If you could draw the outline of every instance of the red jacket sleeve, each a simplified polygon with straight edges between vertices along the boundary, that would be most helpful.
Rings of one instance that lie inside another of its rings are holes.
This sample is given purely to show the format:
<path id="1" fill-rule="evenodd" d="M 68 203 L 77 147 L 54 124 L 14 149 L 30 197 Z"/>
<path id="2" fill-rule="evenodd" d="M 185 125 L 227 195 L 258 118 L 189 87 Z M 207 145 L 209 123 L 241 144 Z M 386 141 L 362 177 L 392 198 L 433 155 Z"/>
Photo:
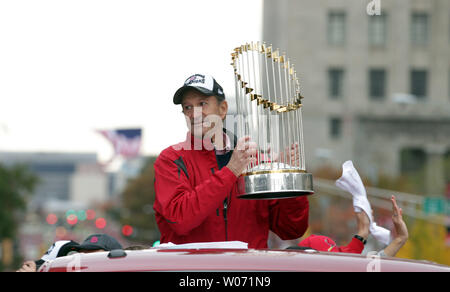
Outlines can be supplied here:
<path id="1" fill-rule="evenodd" d="M 355 238 L 352 238 L 351 242 L 346 246 L 339 247 L 339 252 L 346 253 L 354 253 L 358 254 L 362 253 L 362 252 L 364 248 L 364 244 L 359 240 Z"/>
<path id="2" fill-rule="evenodd" d="M 295 198 L 283 199 L 274 200 L 270 202 L 270 213 L 269 217 L 270 223 L 270 229 L 278 235 L 283 240 L 287 240 L 296 239 L 302 236 L 306 231 L 308 227 L 309 209 L 309 203 L 306 195 Z"/>
<path id="3" fill-rule="evenodd" d="M 173 231 L 179 235 L 186 235 L 189 231 L 198 226 L 216 209 L 231 191 L 237 179 L 235 175 L 226 167 L 214 173 L 206 180 L 193 188 L 185 172 L 181 171 L 175 162 L 178 157 L 171 157 L 163 152 L 158 158 L 154 165 L 155 173 L 155 193 L 156 195 L 154 207 L 157 213 L 163 217 L 169 224 Z"/>

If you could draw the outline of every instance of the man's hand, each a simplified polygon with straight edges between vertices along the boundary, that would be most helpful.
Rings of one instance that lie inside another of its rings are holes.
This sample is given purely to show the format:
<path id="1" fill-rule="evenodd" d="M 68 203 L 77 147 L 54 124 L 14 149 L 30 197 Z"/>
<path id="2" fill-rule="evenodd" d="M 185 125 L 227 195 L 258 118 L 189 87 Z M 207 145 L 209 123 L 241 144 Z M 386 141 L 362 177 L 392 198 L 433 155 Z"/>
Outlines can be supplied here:
<path id="1" fill-rule="evenodd" d="M 287 160 L 288 161 L 284 162 L 292 166 L 296 166 L 299 167 L 300 165 L 300 158 L 299 145 L 296 141 L 295 143 L 291 145 L 290 149 L 287 153 Z"/>
<path id="2" fill-rule="evenodd" d="M 393 215 L 392 216 L 392 220 L 394 224 L 396 235 L 395 239 L 398 239 L 399 241 L 406 242 L 409 236 L 407 227 L 402 217 L 402 209 L 398 207 L 395 196 L 391 197 Z"/>
<path id="3" fill-rule="evenodd" d="M 290 149 L 286 149 L 278 154 L 279 153 L 273 153 L 272 155 L 271 150 L 269 146 L 268 152 L 266 156 L 271 157 L 272 157 L 271 161 L 274 162 L 278 162 L 287 164 L 291 166 L 294 166 L 299 167 L 300 165 L 300 158 L 299 145 L 296 141 L 295 143 L 291 144 Z"/>
<path id="4" fill-rule="evenodd" d="M 25 261 L 23 265 L 17 272 L 36 272 L 36 265 L 34 261 Z"/>
<path id="5" fill-rule="evenodd" d="M 257 149 L 256 143 L 250 141 L 250 137 L 246 136 L 239 139 L 228 164 L 225 166 L 229 169 L 238 177 L 240 176 L 247 166 L 251 163 L 256 163 L 256 155 Z"/>
<path id="6" fill-rule="evenodd" d="M 409 237 L 407 227 L 405 223 L 402 218 L 402 209 L 398 207 L 395 196 L 391 196 L 392 208 L 393 212 L 392 219 L 394 224 L 396 235 L 392 241 L 384 250 L 384 252 L 387 256 L 394 257 L 400 249 L 406 242 Z"/>

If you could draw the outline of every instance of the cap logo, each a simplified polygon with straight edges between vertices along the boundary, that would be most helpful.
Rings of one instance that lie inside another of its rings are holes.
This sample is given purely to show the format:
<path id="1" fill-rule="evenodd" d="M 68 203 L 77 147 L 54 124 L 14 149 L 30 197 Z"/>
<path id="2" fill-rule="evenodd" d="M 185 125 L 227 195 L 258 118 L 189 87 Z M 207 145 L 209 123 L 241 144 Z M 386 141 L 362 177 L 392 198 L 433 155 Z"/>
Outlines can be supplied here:
<path id="1" fill-rule="evenodd" d="M 45 254 L 46 255 L 50 255 L 50 254 L 55 247 L 56 243 L 53 243 L 51 247 L 49 248 Z"/>
<path id="2" fill-rule="evenodd" d="M 327 238 L 323 241 L 326 241 L 324 242 L 330 246 L 331 247 L 327 250 L 330 251 L 336 246 L 336 244 L 330 243 Z"/>
<path id="3" fill-rule="evenodd" d="M 98 242 L 98 238 L 95 236 L 91 238 L 90 242 L 93 243 L 97 243 Z"/>
<path id="4" fill-rule="evenodd" d="M 185 85 L 189 85 L 197 83 L 205 83 L 205 75 L 197 74 L 194 75 L 190 77 L 185 81 Z"/>

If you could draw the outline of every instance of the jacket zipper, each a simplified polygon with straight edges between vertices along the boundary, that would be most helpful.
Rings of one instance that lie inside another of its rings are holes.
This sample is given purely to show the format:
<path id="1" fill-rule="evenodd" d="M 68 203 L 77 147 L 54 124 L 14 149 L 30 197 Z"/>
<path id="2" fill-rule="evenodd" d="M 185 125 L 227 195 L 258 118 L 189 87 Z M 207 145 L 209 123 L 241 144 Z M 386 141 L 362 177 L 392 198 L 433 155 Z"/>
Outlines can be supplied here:
<path id="1" fill-rule="evenodd" d="M 228 241 L 227 222 L 228 222 L 227 219 L 228 200 L 228 199 L 227 197 L 224 201 L 223 206 L 224 206 L 223 211 L 223 215 L 225 223 L 225 241 Z"/>
<path id="2" fill-rule="evenodd" d="M 228 203 L 228 198 L 225 198 L 224 202 L 223 203 L 223 215 L 225 226 L 225 241 L 228 241 L 228 221 L 227 217 Z M 214 168 L 211 168 L 211 171 L 213 175 L 214 173 Z M 218 216 L 219 213 L 219 209 L 216 210 Z M 231 198 L 231 194 L 230 192 L 230 196 Z"/>

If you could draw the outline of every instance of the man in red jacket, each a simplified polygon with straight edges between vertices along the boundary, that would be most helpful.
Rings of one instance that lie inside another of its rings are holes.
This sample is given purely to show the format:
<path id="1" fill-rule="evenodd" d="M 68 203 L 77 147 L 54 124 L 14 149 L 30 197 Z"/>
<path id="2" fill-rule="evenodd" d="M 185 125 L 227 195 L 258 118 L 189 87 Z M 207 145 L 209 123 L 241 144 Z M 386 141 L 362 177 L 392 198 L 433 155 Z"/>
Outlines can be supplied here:
<path id="1" fill-rule="evenodd" d="M 181 104 L 189 129 L 186 140 L 163 150 L 154 164 L 155 172 L 155 190 L 156 196 L 154 207 L 157 222 L 161 235 L 161 243 L 171 242 L 177 244 L 193 242 L 242 241 L 248 243 L 249 248 L 267 248 L 268 231 L 271 230 L 284 240 L 300 238 L 308 227 L 309 204 L 306 196 L 276 200 L 245 200 L 237 198 L 237 179 L 251 161 L 255 162 L 256 144 L 247 137 L 243 137 L 237 141 L 223 130 L 221 125 L 227 114 L 228 106 L 222 87 L 209 75 L 195 74 L 187 79 L 182 87 L 178 89 L 173 98 L 174 104 Z"/>

